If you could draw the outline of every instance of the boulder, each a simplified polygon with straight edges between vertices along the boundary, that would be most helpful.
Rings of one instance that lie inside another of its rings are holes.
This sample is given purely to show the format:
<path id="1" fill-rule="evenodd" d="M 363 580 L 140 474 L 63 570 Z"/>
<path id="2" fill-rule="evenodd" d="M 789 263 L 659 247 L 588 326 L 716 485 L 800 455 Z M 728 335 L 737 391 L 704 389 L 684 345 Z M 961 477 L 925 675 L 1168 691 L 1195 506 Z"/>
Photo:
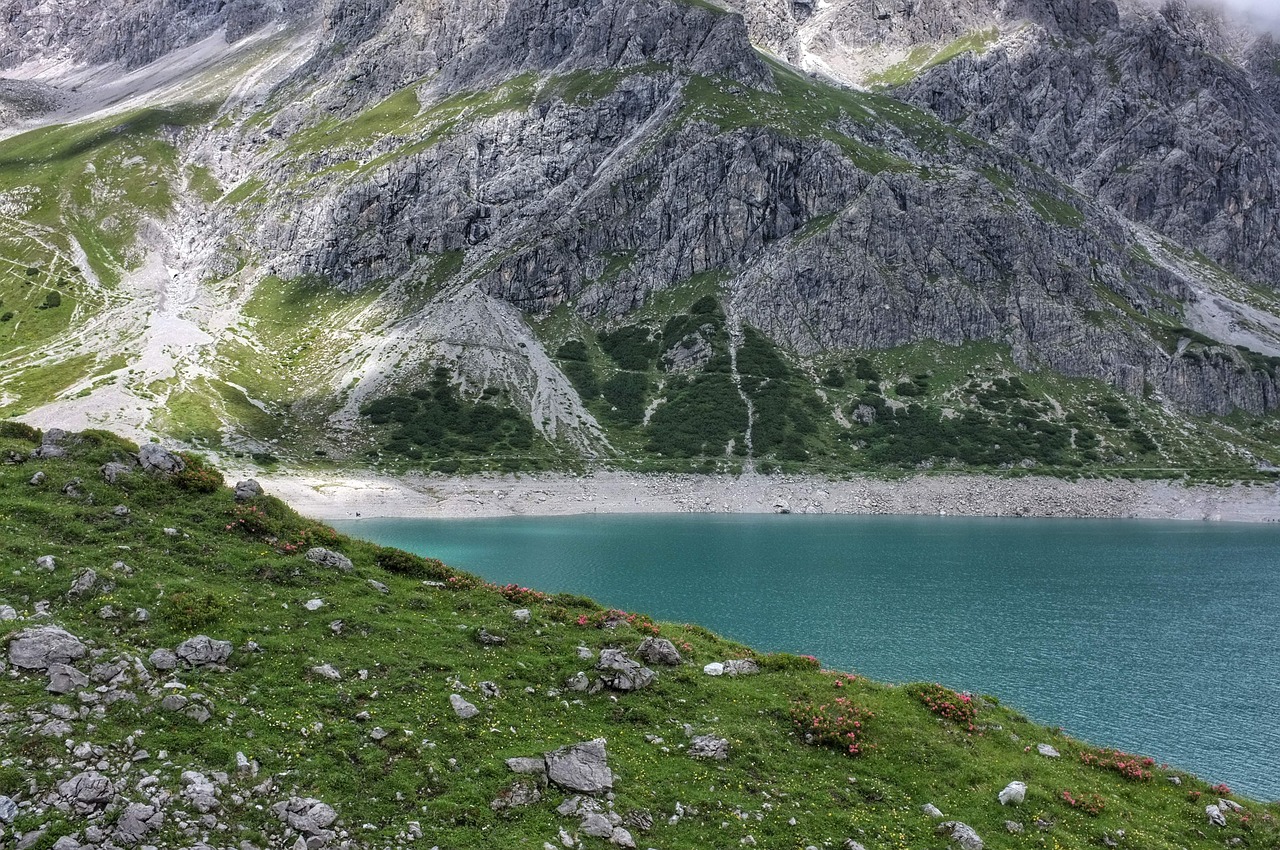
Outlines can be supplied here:
<path id="1" fill-rule="evenodd" d="M 55 571 L 57 562 L 55 557 L 51 555 L 44 555 L 36 558 L 35 563 L 36 568 L 45 571 Z"/>
<path id="2" fill-rule="evenodd" d="M 931 818 L 940 819 L 944 817 L 943 813 L 932 803 L 925 803 L 920 808 L 921 812 Z"/>
<path id="3" fill-rule="evenodd" d="M 729 743 L 726 739 L 708 735 L 692 737 L 689 747 L 688 753 L 691 757 L 698 758 L 720 760 L 726 760 L 729 756 Z"/>
<path id="4" fill-rule="evenodd" d="M 30 452 L 28 457 L 38 460 L 64 458 L 67 454 L 66 450 L 59 446 L 51 445 L 41 445 Z"/>
<path id="5" fill-rule="evenodd" d="M 115 484 L 123 477 L 130 475 L 132 472 L 132 467 L 128 465 L 116 462 L 108 462 L 99 468 L 99 472 L 105 481 L 111 484 Z"/>
<path id="6" fill-rule="evenodd" d="M 147 834 L 160 828 L 164 821 L 164 813 L 155 806 L 139 803 L 132 803 L 126 807 L 115 826 L 112 838 L 116 843 L 128 846 L 140 844 Z"/>
<path id="7" fill-rule="evenodd" d="M 154 651 L 149 655 L 148 660 L 152 667 L 161 671 L 166 671 L 174 669 L 177 665 L 177 656 L 170 650 L 161 648 Z"/>
<path id="8" fill-rule="evenodd" d="M 984 844 L 980 837 L 973 828 L 961 822 L 955 821 L 948 821 L 938 825 L 937 833 L 947 835 L 964 850 L 983 850 Z"/>
<path id="9" fill-rule="evenodd" d="M 69 664 L 86 656 L 87 649 L 80 639 L 61 628 L 54 626 L 43 626 L 25 629 L 19 632 L 9 644 L 8 655 L 11 663 L 22 669 L 43 671 L 53 664 Z"/>
<path id="10" fill-rule="evenodd" d="M 175 650 L 176 657 L 191 666 L 219 665 L 227 661 L 232 652 L 232 644 L 228 641 L 216 640 L 204 635 L 197 635 L 181 643 Z"/>
<path id="11" fill-rule="evenodd" d="M 220 803 L 217 798 L 217 789 L 211 780 L 202 773 L 195 771 L 185 771 L 181 774 L 180 781 L 183 787 L 183 796 L 187 798 L 195 809 L 204 815 L 220 808 Z"/>
<path id="12" fill-rule="evenodd" d="M 1048 744 L 1040 743 L 1036 745 L 1037 751 L 1041 756 L 1049 758 L 1056 758 L 1060 757 L 1060 753 L 1056 748 Z"/>
<path id="13" fill-rule="evenodd" d="M 461 719 L 469 719 L 477 716 L 480 712 L 478 708 L 473 704 L 469 702 L 458 694 L 455 693 L 450 695 L 450 703 L 456 715 Z"/>
<path id="14" fill-rule="evenodd" d="M 0 795 L 0 823 L 12 823 L 17 815 L 17 806 L 16 802 L 7 796 Z"/>
<path id="15" fill-rule="evenodd" d="M 613 775 L 607 764 L 606 741 L 602 737 L 588 741 L 566 746 L 545 754 L 548 778 L 552 783 L 566 790 L 589 794 L 597 794 L 613 788 Z"/>
<path id="16" fill-rule="evenodd" d="M 1214 826 L 1223 827 L 1227 825 L 1225 816 L 1218 805 L 1210 804 L 1205 807 L 1205 812 L 1207 816 L 1209 823 Z"/>
<path id="17" fill-rule="evenodd" d="M 724 664 L 720 662 L 712 662 L 704 665 L 703 671 L 706 675 L 713 676 L 720 676 L 724 674 Z"/>
<path id="18" fill-rule="evenodd" d="M 66 664 L 54 663 L 47 668 L 50 680 L 46 688 L 49 693 L 58 694 L 66 694 L 88 686 L 89 678 L 82 672 Z"/>
<path id="19" fill-rule="evenodd" d="M 656 674 L 650 669 L 641 665 L 619 649 L 603 649 L 596 667 L 600 672 L 602 680 L 607 687 L 621 691 L 634 691 L 651 685 L 656 679 Z"/>
<path id="20" fill-rule="evenodd" d="M 731 676 L 741 676 L 758 674 L 760 671 L 760 667 L 755 661 L 748 659 L 734 659 L 723 662 L 724 674 Z"/>
<path id="21" fill-rule="evenodd" d="M 635 653 L 636 657 L 650 664 L 661 664 L 675 667 L 683 662 L 682 657 L 672 642 L 664 638 L 650 637 L 641 642 Z"/>
<path id="22" fill-rule="evenodd" d="M 588 836 L 608 839 L 612 837 L 614 827 L 607 817 L 602 814 L 593 812 L 585 814 L 579 826 L 579 831 Z"/>
<path id="23" fill-rule="evenodd" d="M 313 798 L 292 797 L 288 800 L 275 804 L 271 808 L 278 818 L 294 829 L 308 837 L 325 835 L 328 829 L 337 819 L 337 813 L 330 805 Z"/>
<path id="24" fill-rule="evenodd" d="M 237 482 L 234 487 L 233 494 L 235 501 L 241 503 L 251 501 L 260 497 L 264 494 L 260 483 L 253 479 L 246 480 Z"/>
<path id="25" fill-rule="evenodd" d="M 58 785 L 58 791 L 77 813 L 84 815 L 90 814 L 105 808 L 113 798 L 115 791 L 112 782 L 105 776 L 93 770 L 80 773 Z"/>
<path id="26" fill-rule="evenodd" d="M 76 577 L 68 591 L 67 596 L 72 599 L 77 599 L 87 595 L 94 587 L 97 581 L 97 573 L 92 569 L 83 569 Z"/>
<path id="27" fill-rule="evenodd" d="M 1025 799 L 1027 788 L 1026 784 L 1020 781 L 1012 781 L 998 794 L 998 799 L 1001 805 L 1005 805 L 1012 804 L 1016 805 L 1022 803 Z"/>
<path id="28" fill-rule="evenodd" d="M 333 568 L 343 572 L 348 572 L 352 570 L 354 565 L 350 559 L 340 553 L 321 547 L 315 547 L 308 550 L 305 555 L 307 560 L 322 566 Z"/>
<path id="29" fill-rule="evenodd" d="M 531 613 L 530 609 L 524 608 L 512 610 L 511 615 L 512 619 L 520 623 L 529 623 L 531 620 Z"/>
<path id="30" fill-rule="evenodd" d="M 38 471 L 29 479 L 28 484 L 32 486 L 40 486 L 46 481 L 46 474 L 42 471 Z"/>
<path id="31" fill-rule="evenodd" d="M 513 757 L 506 760 L 506 765 L 513 773 L 545 776 L 546 772 L 546 763 L 545 758 L 539 757 Z"/>
<path id="32" fill-rule="evenodd" d="M 138 457 L 139 463 L 145 471 L 153 474 L 170 475 L 183 471 L 186 466 L 185 462 L 179 457 L 155 443 L 147 443 L 140 448 Z"/>

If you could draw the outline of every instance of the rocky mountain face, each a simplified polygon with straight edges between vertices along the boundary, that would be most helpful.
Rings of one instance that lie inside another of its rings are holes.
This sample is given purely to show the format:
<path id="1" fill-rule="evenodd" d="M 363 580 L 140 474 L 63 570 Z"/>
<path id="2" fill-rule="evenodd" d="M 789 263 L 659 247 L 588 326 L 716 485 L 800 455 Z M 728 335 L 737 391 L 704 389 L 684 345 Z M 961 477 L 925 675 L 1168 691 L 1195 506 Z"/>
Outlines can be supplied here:
<path id="1" fill-rule="evenodd" d="M 2 363 L 10 412 L 211 438 L 229 446 L 281 449 L 304 433 L 318 435 L 324 450 L 347 455 L 381 434 L 361 412 L 372 402 L 421 387 L 436 365 L 447 366 L 466 400 L 526 411 L 539 433 L 574 454 L 614 458 L 656 441 L 654 429 L 686 408 L 740 411 L 724 434 L 684 442 L 683 457 L 754 462 L 759 433 L 795 428 L 805 457 L 852 465 L 897 412 L 994 416 L 980 398 L 997 378 L 1041 376 L 1006 426 L 1066 434 L 1062 461 L 1190 464 L 1206 433 L 1186 416 L 1265 415 L 1280 405 L 1277 211 L 1280 55 L 1271 38 L 1188 6 L 1130 7 L 1109 1 L 746 3 L 736 11 L 673 0 L 180 4 L 119 1 L 77 15 L 36 5 L 11 9 L 0 53 L 26 84 L 57 88 L 67 77 L 32 64 L 49 60 L 130 68 L 202 58 L 190 73 L 114 106 L 77 91 L 81 112 L 51 139 L 111 128 L 112 145 L 68 141 L 75 173 L 97 187 L 86 200 L 60 167 L 6 170 L 2 187 L 22 294 L 49 278 L 75 305 L 59 324 L 54 307 L 25 325 L 49 344 L 14 333 Z M 1267 419 L 1249 431 L 1213 431 L 1226 456 L 1267 458 Z M 417 413 L 396 414 L 407 456 L 443 445 Z M 119 170 L 128 165 L 165 190 L 141 201 Z M 58 386 L 29 381 L 31 366 L 56 361 L 68 372 Z M 0 165 L 33 161 L 20 135 L 0 148 Z M 913 366 L 937 342 L 945 362 Z M 140 300 L 172 323 L 138 317 Z"/>

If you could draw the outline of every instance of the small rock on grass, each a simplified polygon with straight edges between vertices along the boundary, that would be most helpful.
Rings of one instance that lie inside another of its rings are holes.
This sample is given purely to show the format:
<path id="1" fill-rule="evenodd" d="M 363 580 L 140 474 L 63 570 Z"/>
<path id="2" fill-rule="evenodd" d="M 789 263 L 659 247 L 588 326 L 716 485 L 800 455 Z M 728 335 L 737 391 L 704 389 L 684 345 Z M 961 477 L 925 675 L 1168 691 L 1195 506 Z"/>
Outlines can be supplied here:
<path id="1" fill-rule="evenodd" d="M 1012 781 L 999 793 L 998 798 L 1001 805 L 1005 805 L 1012 804 L 1016 805 L 1022 803 L 1025 799 L 1027 788 L 1025 783 L 1018 781 Z"/>
<path id="2" fill-rule="evenodd" d="M 961 850 L 983 850 L 984 844 L 982 840 L 973 828 L 961 822 L 955 821 L 948 821 L 939 825 L 937 832 L 947 835 L 960 846 Z"/>
<path id="3" fill-rule="evenodd" d="M 450 694 L 450 703 L 456 715 L 461 719 L 470 719 L 478 715 L 480 712 L 476 706 L 457 694 Z"/>

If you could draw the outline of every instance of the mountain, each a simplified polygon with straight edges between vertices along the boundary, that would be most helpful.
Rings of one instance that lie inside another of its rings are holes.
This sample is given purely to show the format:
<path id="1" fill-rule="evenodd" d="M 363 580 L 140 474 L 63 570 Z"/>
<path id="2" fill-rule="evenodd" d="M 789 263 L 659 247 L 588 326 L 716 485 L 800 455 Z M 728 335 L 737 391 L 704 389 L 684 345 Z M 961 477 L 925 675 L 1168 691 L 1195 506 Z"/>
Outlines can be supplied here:
<path id="1" fill-rule="evenodd" d="M 1087 744 L 1030 720 L 996 700 L 925 683 L 891 686 L 820 667 L 816 658 L 756 652 L 699 628 L 602 608 L 584 597 L 490 584 L 435 561 L 349 539 L 298 515 L 248 481 L 231 490 L 200 459 L 98 432 L 43 432 L 0 422 L 0 512 L 5 518 L 5 574 L 0 580 L 0 743 L 0 845 L 28 850 L 328 848 L 479 847 L 928 847 L 1091 847 L 1195 848 L 1275 846 L 1280 805 L 1254 802 L 1150 758 Z"/>
<path id="2" fill-rule="evenodd" d="M 616 464 L 645 468 L 849 470 L 889 466 L 1144 471 L 1217 470 L 1234 477 L 1276 463 L 1280 308 L 1276 292 L 1280 52 L 1269 33 L 1176 1 L 1159 9 L 1109 0 L 748 2 L 735 9 L 678 0 L 579 0 L 559 2 L 174 3 L 116 0 L 68 9 L 18 3 L 0 31 L 9 137 L 0 143 L 0 239 L 12 265 L 0 286 L 1 410 L 40 425 L 106 426 L 260 457 L 321 458 L 450 471 Z"/>

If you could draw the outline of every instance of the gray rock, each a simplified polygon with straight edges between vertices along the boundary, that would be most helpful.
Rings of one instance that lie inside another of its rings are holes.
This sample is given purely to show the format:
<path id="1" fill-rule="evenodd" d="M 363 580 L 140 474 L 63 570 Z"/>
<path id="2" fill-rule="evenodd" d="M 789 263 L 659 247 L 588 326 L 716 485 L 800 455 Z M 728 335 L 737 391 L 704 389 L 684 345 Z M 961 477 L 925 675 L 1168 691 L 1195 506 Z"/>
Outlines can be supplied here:
<path id="1" fill-rule="evenodd" d="M 274 804 L 271 808 L 278 818 L 305 836 L 322 836 L 329 835 L 328 830 L 337 819 L 337 813 L 330 805 L 313 798 L 292 797 L 287 800 Z"/>
<path id="2" fill-rule="evenodd" d="M 76 577 L 68 591 L 67 596 L 72 599 L 77 599 L 87 595 L 92 591 L 97 581 L 97 573 L 92 569 L 83 569 Z"/>
<path id="3" fill-rule="evenodd" d="M 478 685 L 479 692 L 485 699 L 496 699 L 501 698 L 502 694 L 501 689 L 495 682 L 489 681 L 481 681 Z"/>
<path id="4" fill-rule="evenodd" d="M 750 659 L 732 659 L 724 662 L 724 674 L 730 676 L 737 676 L 754 675 L 759 673 L 760 669 L 757 663 Z"/>
<path id="5" fill-rule="evenodd" d="M 566 790 L 589 794 L 597 794 L 611 789 L 613 785 L 613 775 L 607 764 L 606 741 L 602 737 L 589 741 L 563 747 L 545 754 L 548 778 L 552 783 Z"/>
<path id="6" fill-rule="evenodd" d="M 163 826 L 165 815 L 158 807 L 142 803 L 131 803 L 124 810 L 114 828 L 112 837 L 115 842 L 127 846 L 133 846 L 141 843 L 148 833 L 158 830 Z"/>
<path id="7" fill-rule="evenodd" d="M 1001 805 L 1015 804 L 1013 805 L 1021 804 L 1025 799 L 1027 788 L 1026 784 L 1020 781 L 1012 781 L 998 794 L 998 799 Z"/>
<path id="8" fill-rule="evenodd" d="M 616 649 L 603 649 L 596 667 L 605 685 L 612 689 L 622 691 L 634 691 L 651 685 L 656 679 L 656 674 L 650 669 L 629 658 L 623 651 Z"/>
<path id="9" fill-rule="evenodd" d="M 178 660 L 176 655 L 168 649 L 161 648 L 154 651 L 149 655 L 148 660 L 152 667 L 160 671 L 166 671 L 174 669 L 177 665 Z"/>
<path id="10" fill-rule="evenodd" d="M 51 555 L 46 555 L 35 558 L 35 568 L 46 571 L 52 571 L 56 569 L 57 561 L 55 557 Z"/>
<path id="11" fill-rule="evenodd" d="M 115 791 L 112 782 L 105 776 L 92 769 L 76 775 L 58 785 L 58 790 L 61 795 L 73 808 L 78 814 L 90 814 L 105 808 L 113 799 Z"/>
<path id="12" fill-rule="evenodd" d="M 533 804 L 543 800 L 542 790 L 536 782 L 517 781 L 501 792 L 490 804 L 491 809 L 495 811 L 502 811 Z"/>
<path id="13" fill-rule="evenodd" d="M 30 458 L 38 460 L 66 458 L 67 454 L 66 450 L 59 446 L 49 445 L 42 445 L 32 450 L 29 455 Z"/>
<path id="14" fill-rule="evenodd" d="M 564 685 L 567 690 L 575 692 L 585 692 L 590 688 L 590 683 L 584 671 L 579 671 L 565 680 Z"/>
<path id="15" fill-rule="evenodd" d="M 516 757 L 508 758 L 505 763 L 510 771 L 519 774 L 541 775 L 545 776 L 547 768 L 545 758 L 539 757 Z"/>
<path id="16" fill-rule="evenodd" d="M 140 448 L 138 458 L 142 469 L 149 473 L 163 475 L 171 475 L 182 471 L 186 468 L 186 464 L 181 458 L 158 445 L 154 443 L 145 443 Z"/>
<path id="17" fill-rule="evenodd" d="M 513 620 L 522 623 L 529 623 L 531 620 L 531 613 L 530 609 L 524 608 L 512 610 L 511 615 Z"/>
<path id="18" fill-rule="evenodd" d="M 1039 755 L 1049 758 L 1059 758 L 1060 754 L 1058 750 L 1051 745 L 1042 743 L 1036 745 Z"/>
<path id="19" fill-rule="evenodd" d="M 476 716 L 480 713 L 479 709 L 473 704 L 466 700 L 458 694 L 455 693 L 450 695 L 449 700 L 455 714 L 461 719 L 470 719 Z"/>
<path id="20" fill-rule="evenodd" d="M 105 481 L 111 484 L 116 484 L 122 478 L 131 474 L 133 467 L 117 462 L 109 462 L 100 467 L 99 471 Z"/>
<path id="21" fill-rule="evenodd" d="M 673 643 L 669 639 L 654 637 L 648 637 L 640 644 L 635 653 L 637 658 L 650 664 L 659 664 L 674 666 L 681 664 L 684 660 Z"/>
<path id="22" fill-rule="evenodd" d="M 1220 827 L 1225 827 L 1227 824 L 1225 816 L 1218 805 L 1210 804 L 1205 807 L 1205 811 L 1209 824 Z"/>
<path id="23" fill-rule="evenodd" d="M 171 693 L 163 697 L 160 704 L 161 708 L 167 711 L 180 711 L 186 708 L 190 701 L 185 695 L 175 693 Z"/>
<path id="24" fill-rule="evenodd" d="M 71 666 L 64 664 L 49 664 L 47 671 L 50 679 L 46 689 L 49 693 L 58 694 L 66 694 L 88 686 L 89 682 L 88 676 Z"/>
<path id="25" fill-rule="evenodd" d="M 353 568 L 352 561 L 340 553 L 321 547 L 315 547 L 308 550 L 305 555 L 307 560 L 322 566 L 333 568 L 343 572 L 350 572 Z"/>
<path id="26" fill-rule="evenodd" d="M 37 471 L 28 481 L 29 485 L 34 486 L 40 486 L 46 481 L 46 474 L 42 471 Z"/>
<path id="27" fill-rule="evenodd" d="M 857 841 L 851 838 L 845 841 L 843 845 L 844 850 L 866 850 L 866 848 Z"/>
<path id="28" fill-rule="evenodd" d="M 217 789 L 215 785 L 207 776 L 197 771 L 185 771 L 181 774 L 180 781 L 183 787 L 182 793 L 196 810 L 203 814 L 212 812 L 222 808 L 217 796 Z"/>
<path id="29" fill-rule="evenodd" d="M 945 821 L 937 827 L 937 832 L 948 836 L 964 850 L 983 850 L 983 841 L 972 827 L 958 821 Z"/>
<path id="30" fill-rule="evenodd" d="M 634 839 L 630 832 L 623 827 L 618 826 L 613 828 L 610 838 L 611 843 L 619 847 L 631 849 L 636 847 Z"/>
<path id="31" fill-rule="evenodd" d="M 234 501 L 241 503 L 251 501 L 260 497 L 263 495 L 263 490 L 259 482 L 254 479 L 247 479 L 236 483 L 233 492 Z"/>
<path id="32" fill-rule="evenodd" d="M 0 605 L 0 622 L 8 622 L 18 619 L 18 614 L 15 608 L 6 604 Z"/>
<path id="33" fill-rule="evenodd" d="M 127 506 L 123 505 L 117 505 L 112 509 L 112 513 L 114 516 L 122 518 L 130 516 L 131 512 Z"/>
<path id="34" fill-rule="evenodd" d="M 588 836 L 608 839 L 612 837 L 613 826 L 607 817 L 598 813 L 588 813 L 583 818 L 579 826 L 579 831 Z"/>
<path id="35" fill-rule="evenodd" d="M 488 646 L 497 646 L 505 644 L 507 639 L 503 636 L 497 634 L 491 633 L 485 628 L 480 628 L 476 634 L 476 639 L 481 645 Z"/>
<path id="36" fill-rule="evenodd" d="M 205 635 L 198 635 L 180 643 L 175 650 L 176 657 L 190 666 L 220 665 L 226 662 L 232 653 L 232 645 L 229 641 L 217 640 Z"/>
<path id="37" fill-rule="evenodd" d="M 368 585 L 381 594 L 388 594 L 389 590 L 386 585 L 378 581 L 369 578 Z"/>
<path id="38" fill-rule="evenodd" d="M 342 678 L 340 672 L 329 663 L 311 667 L 311 672 L 317 675 L 336 681 Z"/>
<path id="39" fill-rule="evenodd" d="M 933 803 L 927 803 L 920 806 L 920 811 L 927 816 L 932 818 L 939 819 L 945 816 L 943 814 Z"/>
<path id="40" fill-rule="evenodd" d="M 690 742 L 688 753 L 691 757 L 698 758 L 720 760 L 726 760 L 729 756 L 729 742 L 725 739 L 709 735 L 693 736 Z"/>
<path id="41" fill-rule="evenodd" d="M 27 670 L 43 671 L 53 664 L 70 664 L 84 657 L 88 650 L 81 640 L 58 626 L 43 626 L 25 629 L 19 632 L 9 644 L 8 651 L 9 660 L 14 666 Z"/>
<path id="42" fill-rule="evenodd" d="M 0 795 L 0 823 L 12 823 L 17 815 L 18 808 L 16 802 L 7 796 Z"/>

